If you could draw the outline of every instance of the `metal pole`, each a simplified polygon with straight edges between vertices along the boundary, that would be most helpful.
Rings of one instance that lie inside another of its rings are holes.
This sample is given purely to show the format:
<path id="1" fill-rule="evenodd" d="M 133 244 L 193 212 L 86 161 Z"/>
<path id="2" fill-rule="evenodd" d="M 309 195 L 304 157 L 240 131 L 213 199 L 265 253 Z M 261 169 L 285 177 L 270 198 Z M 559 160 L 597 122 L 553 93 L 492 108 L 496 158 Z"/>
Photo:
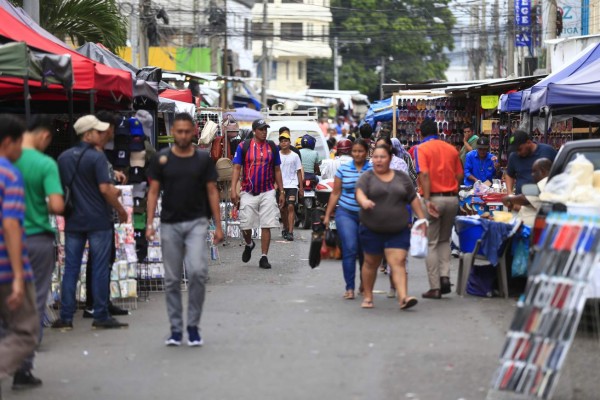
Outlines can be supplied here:
<path id="1" fill-rule="evenodd" d="M 139 49 L 140 27 L 140 22 L 141 14 L 139 14 L 141 7 L 137 13 L 133 11 L 130 16 L 130 30 L 131 56 L 131 64 L 134 66 L 139 68 L 140 65 L 139 60 Z"/>
<path id="2" fill-rule="evenodd" d="M 338 65 L 338 38 L 336 35 L 333 39 L 333 59 L 334 75 L 333 80 L 334 78 L 334 89 L 335 91 L 339 90 L 339 86 Z"/>
<path id="3" fill-rule="evenodd" d="M 514 13 L 515 9 L 515 5 L 514 0 L 508 0 L 508 4 L 507 39 L 507 75 L 509 76 L 515 74 L 514 53 L 515 49 L 515 40 L 514 31 L 515 15 Z"/>
<path id="4" fill-rule="evenodd" d="M 24 0 L 23 3 L 23 8 L 26 13 L 38 24 L 40 24 L 40 5 L 39 0 Z"/>
<path id="5" fill-rule="evenodd" d="M 556 0 L 550 0 L 548 3 L 549 10 L 547 28 L 545 39 L 549 40 L 556 38 L 557 20 L 557 4 Z M 548 44 L 546 48 L 546 71 L 549 75 L 551 72 L 551 52 L 550 50 L 552 45 Z"/>
<path id="6" fill-rule="evenodd" d="M 383 86 L 385 82 L 385 56 L 381 56 L 381 62 L 380 81 L 380 99 L 383 99 L 384 97 L 384 93 Z"/>
<path id="7" fill-rule="evenodd" d="M 393 93 L 391 98 L 393 115 L 392 120 L 393 124 L 392 129 L 392 137 L 396 137 L 397 125 L 397 93 Z"/>
<path id="8" fill-rule="evenodd" d="M 224 0 L 225 23 L 224 32 L 224 44 L 223 57 L 224 59 L 222 67 L 222 72 L 224 76 L 229 76 L 228 61 L 228 35 L 227 31 L 228 27 L 227 20 L 227 0 Z M 228 107 L 228 86 L 227 88 L 228 83 L 227 79 L 225 79 L 222 92 L 223 92 L 222 107 L 225 111 Z M 225 138 L 225 142 L 227 142 L 228 138 Z"/>
<path id="9" fill-rule="evenodd" d="M 139 41 L 140 59 L 139 61 L 140 67 L 146 67 L 149 63 L 149 53 L 147 33 L 147 25 L 146 20 L 150 11 L 151 3 L 147 0 L 140 0 L 140 30 Z"/>
<path id="10" fill-rule="evenodd" d="M 268 0 L 263 0 L 263 15 L 262 26 L 261 26 L 263 38 L 262 43 L 262 78 L 261 103 L 263 108 L 267 108 L 267 90 L 269 81 L 267 76 L 268 70 L 267 66 L 269 61 L 267 43 L 266 37 L 267 27 L 267 10 Z"/>

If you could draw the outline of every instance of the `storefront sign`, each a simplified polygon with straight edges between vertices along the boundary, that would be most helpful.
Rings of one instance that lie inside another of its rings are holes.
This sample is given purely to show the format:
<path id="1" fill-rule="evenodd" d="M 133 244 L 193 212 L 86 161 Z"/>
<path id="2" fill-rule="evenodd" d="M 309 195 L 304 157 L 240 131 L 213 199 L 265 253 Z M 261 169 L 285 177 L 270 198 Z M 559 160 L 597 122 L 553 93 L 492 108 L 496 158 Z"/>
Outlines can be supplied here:
<path id="1" fill-rule="evenodd" d="M 481 107 L 484 109 L 493 109 L 497 108 L 499 101 L 499 96 L 493 95 L 484 95 L 486 96 L 481 96 Z"/>
<path id="2" fill-rule="evenodd" d="M 531 26 L 531 0 L 515 0 L 515 15 L 516 23 L 515 21 L 516 26 Z"/>

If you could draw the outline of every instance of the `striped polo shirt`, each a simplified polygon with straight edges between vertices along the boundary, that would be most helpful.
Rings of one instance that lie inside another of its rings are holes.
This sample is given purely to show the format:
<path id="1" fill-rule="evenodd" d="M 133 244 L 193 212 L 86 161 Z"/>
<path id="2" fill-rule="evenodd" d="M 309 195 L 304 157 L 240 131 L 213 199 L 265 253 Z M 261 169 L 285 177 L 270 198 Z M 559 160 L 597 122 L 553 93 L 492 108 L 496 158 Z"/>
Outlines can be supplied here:
<path id="1" fill-rule="evenodd" d="M 270 145 L 265 141 L 261 143 L 252 138 L 244 161 L 242 157 L 244 141 L 237 148 L 233 162 L 234 164 L 243 166 L 243 170 L 242 191 L 256 195 L 262 193 L 267 192 L 274 189 L 274 183 L 275 179 L 274 168 L 282 163 L 278 151 L 273 152 Z"/>
<path id="2" fill-rule="evenodd" d="M 1 218 L 5 219 L 9 218 L 18 220 L 21 228 L 22 244 L 22 254 L 24 281 L 33 281 L 33 275 L 25 245 L 24 221 L 25 215 L 24 184 L 21 173 L 5 158 L 0 156 L 0 196 Z M 13 273 L 7 250 L 2 224 L 0 222 L 0 284 L 8 284 L 12 283 L 13 277 Z"/>
<path id="3" fill-rule="evenodd" d="M 365 163 L 360 171 L 358 171 L 353 160 L 341 165 L 338 169 L 335 176 L 342 181 L 342 191 L 338 202 L 339 206 L 343 207 L 345 210 L 353 212 L 359 212 L 360 208 L 355 198 L 356 183 L 364 172 L 372 169 L 372 164 L 365 162 Z"/>

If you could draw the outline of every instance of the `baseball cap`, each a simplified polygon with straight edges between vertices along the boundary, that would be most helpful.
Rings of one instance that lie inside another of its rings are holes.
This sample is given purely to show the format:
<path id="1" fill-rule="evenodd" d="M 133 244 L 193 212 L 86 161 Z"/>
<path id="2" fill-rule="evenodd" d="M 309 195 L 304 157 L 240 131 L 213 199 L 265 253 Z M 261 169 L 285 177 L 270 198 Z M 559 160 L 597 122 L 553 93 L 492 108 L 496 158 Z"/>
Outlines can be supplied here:
<path id="1" fill-rule="evenodd" d="M 517 151 L 518 147 L 522 144 L 526 143 L 529 140 L 531 140 L 530 136 L 524 131 L 517 130 L 509 139 L 509 144 L 508 151 L 511 152 Z"/>
<path id="2" fill-rule="evenodd" d="M 266 122 L 264 119 L 258 119 L 252 122 L 252 130 L 264 128 L 268 128 L 270 127 Z"/>
<path id="3" fill-rule="evenodd" d="M 477 140 L 476 147 L 478 149 L 489 149 L 490 145 L 489 137 L 483 136 Z"/>
<path id="4" fill-rule="evenodd" d="M 129 166 L 129 155 L 130 155 L 129 151 L 125 150 L 116 150 L 116 155 L 114 163 L 114 166 L 119 167 L 124 167 L 122 168 Z"/>
<path id="5" fill-rule="evenodd" d="M 74 123 L 73 127 L 78 135 L 81 135 L 86 132 L 92 130 L 105 131 L 109 128 L 110 124 L 99 120 L 93 115 L 86 115 L 80 118 Z"/>
<path id="6" fill-rule="evenodd" d="M 145 150 L 144 137 L 142 136 L 132 136 L 130 141 L 129 144 L 129 150 L 133 152 L 140 152 Z"/>
<path id="7" fill-rule="evenodd" d="M 279 139 L 281 142 L 281 139 L 286 139 L 291 141 L 291 138 L 289 134 L 290 133 L 284 132 L 279 135 Z"/>
<path id="8" fill-rule="evenodd" d="M 129 126 L 130 134 L 133 136 L 139 136 L 143 137 L 144 136 L 144 132 L 143 127 L 141 123 L 137 118 L 133 117 L 132 117 L 130 118 L 129 119 Z"/>

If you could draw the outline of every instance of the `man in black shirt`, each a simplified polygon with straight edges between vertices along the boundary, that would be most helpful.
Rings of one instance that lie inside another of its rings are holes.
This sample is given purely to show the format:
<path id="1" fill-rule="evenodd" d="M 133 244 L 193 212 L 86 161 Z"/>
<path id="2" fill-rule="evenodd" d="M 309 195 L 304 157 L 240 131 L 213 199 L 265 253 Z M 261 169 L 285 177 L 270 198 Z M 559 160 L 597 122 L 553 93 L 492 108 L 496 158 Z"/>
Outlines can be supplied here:
<path id="1" fill-rule="evenodd" d="M 163 190 L 161 220 L 161 242 L 165 272 L 165 287 L 167 310 L 171 326 L 171 334 L 165 344 L 169 346 L 179 346 L 182 340 L 183 330 L 181 283 L 184 261 L 187 270 L 188 286 L 188 314 L 187 329 L 189 346 L 200 346 L 204 343 L 199 332 L 199 325 L 205 297 L 205 284 L 208 274 L 208 255 L 207 242 L 208 220 L 212 214 L 216 229 L 213 242 L 217 244 L 223 240 L 219 206 L 219 193 L 216 185 L 217 173 L 214 165 L 208 153 L 196 150 L 192 144 L 194 133 L 194 121 L 188 113 L 176 114 L 171 131 L 174 141 L 174 146 L 163 150 L 155 155 L 150 165 L 149 176 L 151 180 L 147 203 L 147 221 L 146 236 L 150 241 L 155 239 L 154 219 L 159 192 Z"/>

